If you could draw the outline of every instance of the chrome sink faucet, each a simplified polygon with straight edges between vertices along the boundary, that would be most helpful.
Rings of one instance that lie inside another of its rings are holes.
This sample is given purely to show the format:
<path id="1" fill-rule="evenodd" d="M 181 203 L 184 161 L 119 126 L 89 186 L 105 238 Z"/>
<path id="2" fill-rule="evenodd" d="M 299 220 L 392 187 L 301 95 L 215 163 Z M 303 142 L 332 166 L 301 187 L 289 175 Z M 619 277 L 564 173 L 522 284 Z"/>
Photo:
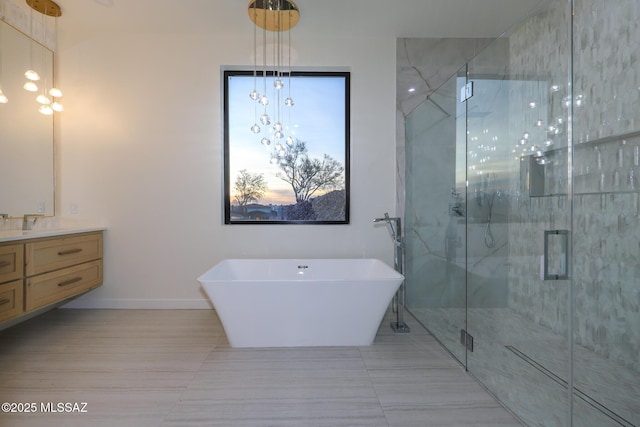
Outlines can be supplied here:
<path id="1" fill-rule="evenodd" d="M 23 225 L 22 230 L 26 231 L 27 230 L 32 230 L 38 218 L 43 216 L 44 215 L 26 214 L 25 214 L 23 218 Z"/>

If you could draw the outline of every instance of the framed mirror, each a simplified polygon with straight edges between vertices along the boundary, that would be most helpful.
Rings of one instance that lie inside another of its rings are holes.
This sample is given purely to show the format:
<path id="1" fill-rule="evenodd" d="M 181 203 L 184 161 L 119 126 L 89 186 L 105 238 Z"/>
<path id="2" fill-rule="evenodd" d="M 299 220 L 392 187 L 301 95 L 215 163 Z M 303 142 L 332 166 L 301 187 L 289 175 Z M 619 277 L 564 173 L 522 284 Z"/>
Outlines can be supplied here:
<path id="1" fill-rule="evenodd" d="M 54 170 L 53 115 L 41 115 L 36 97 L 53 86 L 53 52 L 35 41 L 5 22 L 0 20 L 0 88 L 9 102 L 0 104 L 0 212 L 16 217 L 28 214 L 54 215 Z M 30 69 L 36 70 L 41 79 L 35 82 L 38 86 L 38 91 L 30 92 L 22 88 L 26 81 L 25 72 Z"/>
<path id="2" fill-rule="evenodd" d="M 349 152 L 350 72 L 293 72 L 278 76 L 271 72 L 254 75 L 253 71 L 228 71 L 224 72 L 224 207 L 226 224 L 349 224 Z M 253 100 L 249 93 L 262 93 Z M 266 94 L 269 100 L 265 103 L 262 97 Z M 277 90 L 278 83 L 284 87 Z"/>

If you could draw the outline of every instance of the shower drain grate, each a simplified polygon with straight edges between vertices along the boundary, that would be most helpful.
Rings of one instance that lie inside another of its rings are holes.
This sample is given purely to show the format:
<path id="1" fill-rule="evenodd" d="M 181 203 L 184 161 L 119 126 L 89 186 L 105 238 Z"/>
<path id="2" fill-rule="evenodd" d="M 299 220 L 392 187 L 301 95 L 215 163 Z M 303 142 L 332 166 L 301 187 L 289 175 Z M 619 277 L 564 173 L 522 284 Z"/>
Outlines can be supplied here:
<path id="1" fill-rule="evenodd" d="M 597 410 L 611 419 L 619 425 L 627 427 L 636 427 L 636 425 L 630 422 L 598 401 L 574 386 L 574 395 Z M 564 388 L 567 389 L 568 385 L 567 381 L 542 365 L 538 362 L 519 350 L 515 347 L 508 345 L 504 346 L 521 359 L 545 375 Z"/>

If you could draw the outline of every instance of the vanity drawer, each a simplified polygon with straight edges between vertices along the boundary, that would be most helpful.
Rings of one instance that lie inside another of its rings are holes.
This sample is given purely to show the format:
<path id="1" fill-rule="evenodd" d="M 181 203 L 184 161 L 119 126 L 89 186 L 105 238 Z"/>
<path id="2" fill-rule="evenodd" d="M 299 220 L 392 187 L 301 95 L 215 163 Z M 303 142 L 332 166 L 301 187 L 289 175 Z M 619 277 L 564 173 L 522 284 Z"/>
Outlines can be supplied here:
<path id="1" fill-rule="evenodd" d="M 24 250 L 22 244 L 12 245 L 0 246 L 0 283 L 22 278 L 23 270 Z"/>
<path id="2" fill-rule="evenodd" d="M 91 233 L 89 234 L 77 235 L 69 237 L 48 239 L 26 244 L 26 276 L 28 277 L 37 274 L 59 269 L 97 259 L 102 258 L 102 233 Z"/>
<path id="3" fill-rule="evenodd" d="M 71 297 L 85 292 L 102 284 L 103 269 L 102 268 L 102 260 L 97 260 L 83 264 L 32 277 L 26 279 L 25 296 L 26 304 L 25 311 L 30 311 Z"/>
<path id="4" fill-rule="evenodd" d="M 24 312 L 23 301 L 23 284 L 22 280 L 18 280 L 0 285 L 0 322 L 16 317 Z"/>

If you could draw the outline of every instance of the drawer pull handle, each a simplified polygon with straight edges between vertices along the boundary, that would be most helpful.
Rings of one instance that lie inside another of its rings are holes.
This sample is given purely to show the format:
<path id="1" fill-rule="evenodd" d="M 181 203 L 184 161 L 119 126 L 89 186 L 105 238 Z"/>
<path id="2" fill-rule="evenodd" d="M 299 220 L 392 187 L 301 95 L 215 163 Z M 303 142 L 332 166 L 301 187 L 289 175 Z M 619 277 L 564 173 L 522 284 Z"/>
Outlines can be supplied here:
<path id="1" fill-rule="evenodd" d="M 11 265 L 12 263 L 8 261 L 0 261 L 0 267 L 6 267 Z"/>
<path id="2" fill-rule="evenodd" d="M 8 299 L 5 298 L 5 299 L 0 300 L 0 305 L 4 305 L 10 302 L 12 300 Z"/>
<path id="3" fill-rule="evenodd" d="M 58 286 L 61 287 L 67 286 L 80 281 L 82 280 L 82 277 L 76 277 L 59 283 Z"/>
<path id="4" fill-rule="evenodd" d="M 63 251 L 58 252 L 58 255 L 61 256 L 73 254 L 82 252 L 82 250 L 81 248 L 77 248 L 75 249 L 71 249 Z"/>

